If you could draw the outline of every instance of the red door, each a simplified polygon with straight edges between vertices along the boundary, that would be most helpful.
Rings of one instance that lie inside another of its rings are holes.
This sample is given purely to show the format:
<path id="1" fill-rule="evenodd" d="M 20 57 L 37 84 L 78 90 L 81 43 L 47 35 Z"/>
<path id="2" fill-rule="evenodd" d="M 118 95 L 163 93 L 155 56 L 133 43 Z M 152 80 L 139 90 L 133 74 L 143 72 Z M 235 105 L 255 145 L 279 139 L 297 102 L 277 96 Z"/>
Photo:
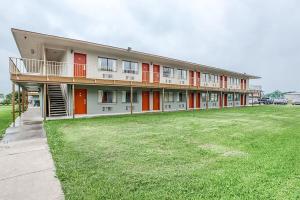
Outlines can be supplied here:
<path id="1" fill-rule="evenodd" d="M 143 63 L 142 66 L 142 81 L 148 83 L 149 83 L 150 78 L 148 77 L 150 77 L 149 70 L 149 64 L 145 63 Z"/>
<path id="2" fill-rule="evenodd" d="M 200 108 L 200 93 L 197 93 L 196 96 L 196 108 Z"/>
<path id="3" fill-rule="evenodd" d="M 74 77 L 86 77 L 86 54 L 74 53 Z"/>
<path id="4" fill-rule="evenodd" d="M 220 88 L 223 88 L 223 76 L 220 76 Z"/>
<path id="5" fill-rule="evenodd" d="M 153 82 L 155 83 L 159 83 L 160 81 L 160 66 L 158 65 L 153 65 Z"/>
<path id="6" fill-rule="evenodd" d="M 245 89 L 244 88 L 244 81 L 245 80 L 241 79 L 241 90 Z"/>
<path id="7" fill-rule="evenodd" d="M 153 110 L 160 110 L 160 92 L 158 91 L 153 91 Z"/>
<path id="8" fill-rule="evenodd" d="M 227 76 L 224 76 L 224 88 L 227 88 Z"/>
<path id="9" fill-rule="evenodd" d="M 244 95 L 242 93 L 240 96 L 240 104 L 243 105 L 244 101 L 243 99 Z"/>
<path id="10" fill-rule="evenodd" d="M 87 90 L 85 89 L 75 89 L 75 114 L 86 114 L 87 112 L 87 103 L 86 105 L 87 99 Z"/>
<path id="11" fill-rule="evenodd" d="M 189 82 L 190 86 L 194 86 L 194 71 L 189 71 Z"/>
<path id="12" fill-rule="evenodd" d="M 223 99 L 222 95 L 219 95 L 220 99 L 219 97 L 219 107 L 222 108 L 223 106 Z"/>
<path id="13" fill-rule="evenodd" d="M 142 111 L 148 111 L 150 110 L 149 101 L 150 97 L 149 99 L 149 91 L 142 91 Z"/>
<path id="14" fill-rule="evenodd" d="M 225 94 L 224 95 L 224 107 L 228 106 L 227 105 L 227 96 L 229 95 Z"/>
<path id="15" fill-rule="evenodd" d="M 194 108 L 194 93 L 192 92 L 190 93 L 189 94 L 189 108 Z"/>
<path id="16" fill-rule="evenodd" d="M 196 81 L 196 86 L 200 87 L 200 72 L 196 72 L 196 78 L 197 76 Z"/>

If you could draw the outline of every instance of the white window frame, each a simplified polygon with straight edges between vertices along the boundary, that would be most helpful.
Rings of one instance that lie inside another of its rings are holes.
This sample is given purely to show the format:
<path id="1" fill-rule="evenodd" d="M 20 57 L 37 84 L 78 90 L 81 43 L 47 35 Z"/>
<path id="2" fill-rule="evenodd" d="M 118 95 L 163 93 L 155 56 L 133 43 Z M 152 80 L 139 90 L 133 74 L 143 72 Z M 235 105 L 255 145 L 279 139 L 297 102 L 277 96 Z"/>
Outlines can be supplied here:
<path id="1" fill-rule="evenodd" d="M 98 60 L 98 69 L 101 71 L 116 72 L 117 60 L 115 59 L 103 57 L 101 57 L 99 55 Z M 111 69 L 109 69 L 108 63 L 109 61 L 113 61 L 113 65 Z M 102 60 L 103 60 L 105 59 L 107 64 L 105 65 L 107 66 L 102 66 Z"/>

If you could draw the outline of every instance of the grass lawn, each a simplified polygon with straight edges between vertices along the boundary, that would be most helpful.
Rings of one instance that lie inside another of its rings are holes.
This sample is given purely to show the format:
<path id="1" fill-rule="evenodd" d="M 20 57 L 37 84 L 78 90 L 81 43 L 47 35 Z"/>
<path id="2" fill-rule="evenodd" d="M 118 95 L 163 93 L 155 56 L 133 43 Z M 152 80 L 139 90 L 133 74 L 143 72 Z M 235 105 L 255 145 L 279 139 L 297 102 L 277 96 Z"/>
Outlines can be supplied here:
<path id="1" fill-rule="evenodd" d="M 12 121 L 11 108 L 12 110 L 11 106 L 0 106 L 0 139 L 2 138 L 4 134 L 7 127 L 11 124 Z"/>
<path id="2" fill-rule="evenodd" d="M 231 199 L 300 199 L 300 107 L 284 106 L 262 106 L 256 107 L 203 111 L 147 114 L 129 116 L 117 116 L 83 119 L 52 121 L 47 121 L 46 126 L 48 140 L 56 166 L 58 177 L 62 183 L 66 199 Z"/>

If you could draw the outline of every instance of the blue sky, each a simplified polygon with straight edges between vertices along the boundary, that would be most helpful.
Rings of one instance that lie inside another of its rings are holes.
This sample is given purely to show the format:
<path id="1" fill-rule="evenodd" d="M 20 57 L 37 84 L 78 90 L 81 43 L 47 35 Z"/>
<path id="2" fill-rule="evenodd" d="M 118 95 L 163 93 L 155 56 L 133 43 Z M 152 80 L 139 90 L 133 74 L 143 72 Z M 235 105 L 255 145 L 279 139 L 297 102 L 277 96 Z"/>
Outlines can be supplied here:
<path id="1" fill-rule="evenodd" d="M 0 13 L 0 93 L 6 93 L 10 91 L 11 87 L 8 70 L 8 56 L 20 56 L 10 31 L 12 27 L 33 31 L 84 40 L 126 48 L 129 46 L 136 50 L 180 59 L 261 76 L 260 80 L 252 81 L 253 84 L 261 84 L 266 92 L 278 89 L 285 91 L 300 91 L 299 81 L 300 67 L 300 42 L 299 38 L 300 32 L 300 14 L 297 10 L 300 6 L 300 1 L 286 0 L 266 1 L 252 0 L 195 0 L 185 1 L 167 0 L 163 1 L 155 0 L 128 0 L 92 1 L 88 0 L 82 1 L 77 0 L 43 1 L 5 0 L 1 2 Z"/>

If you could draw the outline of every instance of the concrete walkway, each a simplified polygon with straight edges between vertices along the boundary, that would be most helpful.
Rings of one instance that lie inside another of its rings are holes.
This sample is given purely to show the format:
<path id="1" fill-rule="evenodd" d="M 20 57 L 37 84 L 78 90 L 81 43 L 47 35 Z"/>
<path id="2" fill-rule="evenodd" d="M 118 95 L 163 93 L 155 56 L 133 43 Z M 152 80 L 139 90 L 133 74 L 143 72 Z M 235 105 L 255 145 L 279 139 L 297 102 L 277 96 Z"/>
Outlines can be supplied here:
<path id="1" fill-rule="evenodd" d="M 51 154 L 50 154 L 42 123 L 42 119 L 38 108 L 29 108 L 28 111 L 23 114 L 21 120 L 19 117 L 16 121 L 16 127 L 11 127 L 6 130 L 6 133 L 2 141 L 0 141 L 0 199 L 3 200 L 29 200 L 64 199 L 63 194 L 59 180 L 55 176 L 55 169 Z"/>

